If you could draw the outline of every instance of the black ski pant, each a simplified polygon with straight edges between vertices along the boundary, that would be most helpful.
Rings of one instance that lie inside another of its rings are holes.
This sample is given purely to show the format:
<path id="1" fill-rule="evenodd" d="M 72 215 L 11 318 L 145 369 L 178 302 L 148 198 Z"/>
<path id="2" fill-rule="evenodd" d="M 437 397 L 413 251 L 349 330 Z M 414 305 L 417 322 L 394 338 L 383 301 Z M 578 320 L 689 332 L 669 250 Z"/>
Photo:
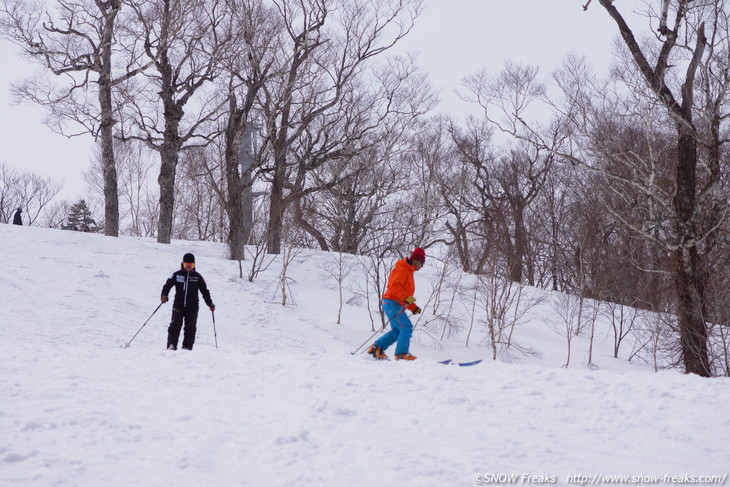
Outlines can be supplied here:
<path id="1" fill-rule="evenodd" d="M 167 348 L 173 347 L 176 350 L 180 333 L 184 323 L 184 334 L 182 346 L 183 349 L 192 350 L 194 344 L 196 333 L 196 327 L 198 312 L 198 307 L 180 307 L 182 308 L 173 307 L 172 318 L 168 331 L 168 341 Z"/>

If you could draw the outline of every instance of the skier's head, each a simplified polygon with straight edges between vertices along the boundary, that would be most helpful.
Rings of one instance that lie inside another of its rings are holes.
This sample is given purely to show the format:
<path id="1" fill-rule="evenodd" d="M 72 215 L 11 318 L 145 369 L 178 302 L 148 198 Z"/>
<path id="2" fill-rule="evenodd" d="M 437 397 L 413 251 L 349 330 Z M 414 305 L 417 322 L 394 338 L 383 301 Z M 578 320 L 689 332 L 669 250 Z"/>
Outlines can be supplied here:
<path id="1" fill-rule="evenodd" d="M 422 248 L 418 247 L 411 253 L 410 260 L 418 271 L 421 269 L 425 263 L 426 257 L 425 251 Z"/>
<path id="2" fill-rule="evenodd" d="M 183 260 L 182 264 L 184 269 L 189 271 L 193 269 L 195 265 L 195 258 L 193 254 L 191 253 L 187 253 L 183 256 Z"/>
<path id="3" fill-rule="evenodd" d="M 22 207 L 18 207 L 17 210 L 18 211 L 22 211 Z"/>

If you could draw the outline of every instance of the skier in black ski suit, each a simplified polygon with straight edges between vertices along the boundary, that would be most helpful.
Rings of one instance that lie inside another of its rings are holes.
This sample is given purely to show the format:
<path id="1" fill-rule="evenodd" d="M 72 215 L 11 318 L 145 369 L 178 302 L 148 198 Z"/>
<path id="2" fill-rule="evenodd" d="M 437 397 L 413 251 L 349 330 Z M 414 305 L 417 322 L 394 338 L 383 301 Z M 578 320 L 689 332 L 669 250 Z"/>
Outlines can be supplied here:
<path id="1" fill-rule="evenodd" d="M 13 224 L 16 225 L 21 225 L 22 227 L 22 208 L 19 207 L 14 215 Z"/>
<path id="2" fill-rule="evenodd" d="M 193 254 L 187 252 L 182 259 L 181 270 L 174 272 L 162 288 L 161 301 L 165 304 L 168 300 L 168 294 L 174 285 L 176 292 L 173 304 L 172 319 L 168 331 L 167 350 L 177 350 L 177 345 L 184 319 L 184 335 L 182 349 L 192 350 L 196 333 L 196 326 L 199 304 L 198 292 L 199 290 L 211 311 L 216 310 L 206 284 L 202 276 L 194 270 L 195 264 L 195 258 Z"/>

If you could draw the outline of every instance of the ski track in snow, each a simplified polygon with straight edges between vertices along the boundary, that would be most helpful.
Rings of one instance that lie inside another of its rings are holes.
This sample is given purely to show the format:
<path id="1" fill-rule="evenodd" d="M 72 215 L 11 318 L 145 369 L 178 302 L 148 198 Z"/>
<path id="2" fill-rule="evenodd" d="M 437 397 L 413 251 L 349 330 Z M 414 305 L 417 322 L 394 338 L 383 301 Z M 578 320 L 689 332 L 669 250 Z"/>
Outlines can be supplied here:
<path id="1" fill-rule="evenodd" d="M 673 372 L 651 373 L 644 367 L 610 359 L 610 342 L 598 356 L 604 370 L 591 371 L 580 365 L 568 370 L 558 368 L 563 351 L 561 339 L 544 332 L 544 321 L 526 325 L 521 339 L 544 352 L 542 362 L 515 364 L 488 361 L 473 367 L 442 366 L 434 360 L 486 358 L 486 347 L 463 348 L 461 336 L 438 351 L 414 342 L 415 363 L 379 362 L 349 353 L 371 333 L 366 309 L 346 305 L 343 325 L 335 325 L 337 288 L 326 282 L 321 269 L 328 259 L 315 253 L 300 256 L 292 268 L 295 306 L 282 307 L 275 292 L 278 267 L 274 265 L 253 283 L 238 279 L 238 263 L 224 260 L 223 246 L 199 242 L 176 242 L 164 247 L 148 239 L 110 238 L 59 231 L 0 225 L 0 238 L 7 253 L 0 346 L 0 486 L 290 486 L 378 486 L 400 482 L 422 486 L 470 486 L 476 473 L 554 474 L 563 486 L 569 474 L 726 474 L 730 468 L 729 379 L 702 379 Z M 215 349 L 210 311 L 201 306 L 195 351 L 163 351 L 171 307 L 165 304 L 127 350 L 122 348 L 157 306 L 160 288 L 186 251 L 193 251 L 215 301 L 219 350 Z M 417 275 L 417 286 L 423 285 L 427 275 Z"/>

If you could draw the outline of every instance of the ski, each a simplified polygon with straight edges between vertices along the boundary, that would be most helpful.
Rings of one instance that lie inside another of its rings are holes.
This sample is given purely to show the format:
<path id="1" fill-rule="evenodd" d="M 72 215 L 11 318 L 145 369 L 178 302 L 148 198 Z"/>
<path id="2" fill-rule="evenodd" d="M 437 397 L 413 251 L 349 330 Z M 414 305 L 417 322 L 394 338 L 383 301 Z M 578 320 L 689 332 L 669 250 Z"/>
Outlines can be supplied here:
<path id="1" fill-rule="evenodd" d="M 483 362 L 483 359 L 467 362 L 457 362 L 451 359 L 440 361 L 435 362 L 437 363 L 445 365 L 461 366 L 462 367 L 473 366 Z M 388 359 L 377 360 L 373 358 L 374 361 L 391 361 Z M 426 361 L 428 360 L 424 359 Z"/>
<path id="2" fill-rule="evenodd" d="M 455 362 L 451 359 L 448 359 L 443 361 L 439 361 L 438 363 L 446 365 L 450 365 L 467 366 L 472 366 L 480 363 L 484 360 L 479 360 L 468 362 Z"/>

